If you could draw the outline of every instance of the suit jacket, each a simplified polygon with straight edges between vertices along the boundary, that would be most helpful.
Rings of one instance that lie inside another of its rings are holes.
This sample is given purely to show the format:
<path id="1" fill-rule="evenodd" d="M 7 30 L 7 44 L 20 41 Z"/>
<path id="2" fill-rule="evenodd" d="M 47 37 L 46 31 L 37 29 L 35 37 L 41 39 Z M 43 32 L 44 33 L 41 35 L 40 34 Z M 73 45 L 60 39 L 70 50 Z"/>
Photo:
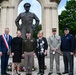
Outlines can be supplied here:
<path id="1" fill-rule="evenodd" d="M 0 52 L 5 53 L 9 50 L 7 49 L 3 39 L 1 34 L 0 37 Z M 12 38 L 9 34 L 9 41 L 8 42 L 9 48 L 11 48 L 11 44 Z"/>
<path id="2" fill-rule="evenodd" d="M 44 37 L 41 39 L 37 38 L 36 41 L 36 54 L 43 52 L 46 52 L 44 51 L 48 49 L 48 45 L 47 41 L 45 37 Z"/>
<path id="3" fill-rule="evenodd" d="M 73 35 L 72 34 L 69 34 L 62 36 L 61 41 L 61 51 L 72 52 L 74 52 L 75 48 L 75 39 Z"/>
<path id="4" fill-rule="evenodd" d="M 61 40 L 60 36 L 55 35 L 55 38 L 54 35 L 53 35 L 49 37 L 49 42 L 50 52 L 53 53 L 53 49 L 56 48 L 57 49 L 57 53 L 60 53 L 60 50 Z"/>

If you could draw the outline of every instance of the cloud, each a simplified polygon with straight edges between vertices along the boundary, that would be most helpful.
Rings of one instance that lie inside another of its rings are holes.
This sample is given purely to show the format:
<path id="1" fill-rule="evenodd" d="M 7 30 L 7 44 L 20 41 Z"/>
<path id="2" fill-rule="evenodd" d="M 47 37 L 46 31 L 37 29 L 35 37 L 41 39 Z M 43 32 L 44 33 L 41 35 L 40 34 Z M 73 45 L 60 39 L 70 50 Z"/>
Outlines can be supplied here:
<path id="1" fill-rule="evenodd" d="M 41 22 L 41 18 L 42 20 L 41 15 L 41 6 L 37 0 L 23 0 L 20 4 L 18 10 L 18 14 L 25 11 L 23 7 L 24 3 L 29 2 L 31 5 L 30 12 L 32 12 L 36 14 L 40 20 L 40 24 Z"/>
<path id="2" fill-rule="evenodd" d="M 41 6 L 38 1 L 34 0 L 32 0 L 32 1 L 31 5 L 32 3 L 31 10 L 30 11 L 36 14 L 40 20 L 40 24 L 41 22 L 41 18 L 42 20 L 41 15 L 42 13 Z"/>
<path id="3" fill-rule="evenodd" d="M 25 11 L 23 6 L 24 4 L 24 3 L 28 2 L 32 5 L 31 6 L 30 12 L 32 12 L 36 14 L 40 20 L 40 24 L 41 23 L 42 17 L 42 12 L 40 3 L 36 0 L 23 0 L 20 4 L 18 10 L 18 14 Z M 58 10 L 58 15 L 60 15 L 63 10 L 65 10 L 66 1 L 69 1 L 67 0 L 62 0 L 59 5 Z"/>
<path id="4" fill-rule="evenodd" d="M 59 16 L 64 9 L 65 11 L 65 7 L 64 6 L 58 9 L 58 14 Z"/>

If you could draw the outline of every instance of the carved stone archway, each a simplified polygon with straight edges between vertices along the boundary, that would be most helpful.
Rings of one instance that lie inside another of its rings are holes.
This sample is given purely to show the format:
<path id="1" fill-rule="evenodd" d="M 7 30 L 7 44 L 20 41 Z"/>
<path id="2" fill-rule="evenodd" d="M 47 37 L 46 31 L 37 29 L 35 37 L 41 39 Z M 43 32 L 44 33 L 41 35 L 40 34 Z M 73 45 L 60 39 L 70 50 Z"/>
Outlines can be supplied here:
<path id="1" fill-rule="evenodd" d="M 11 28 L 10 29 L 10 34 L 13 36 L 17 35 L 16 34 L 17 29 L 14 21 L 15 21 L 15 19 L 17 16 L 18 11 L 18 7 L 19 3 L 23 0 L 2 0 L 1 3 L 1 14 L 0 18 L 1 16 L 0 23 L 1 21 L 0 26 L 0 33 L 3 34 L 4 32 L 5 27 Z"/>
<path id="2" fill-rule="evenodd" d="M 58 5 L 60 1 L 61 0 L 36 0 L 41 4 L 42 10 L 42 29 L 44 33 L 44 35 L 47 39 L 52 33 L 51 29 L 53 28 L 57 28 L 57 34 L 59 29 L 58 28 Z M 15 36 L 16 32 L 16 28 L 17 29 L 14 21 L 17 16 L 18 12 L 18 7 L 19 3 L 23 0 L 0 0 L 1 6 L 1 11 L 0 15 L 1 13 L 0 18 L 0 34 L 3 34 L 4 33 L 4 29 L 5 27 L 9 27 L 10 29 L 10 34 L 13 36 Z"/>

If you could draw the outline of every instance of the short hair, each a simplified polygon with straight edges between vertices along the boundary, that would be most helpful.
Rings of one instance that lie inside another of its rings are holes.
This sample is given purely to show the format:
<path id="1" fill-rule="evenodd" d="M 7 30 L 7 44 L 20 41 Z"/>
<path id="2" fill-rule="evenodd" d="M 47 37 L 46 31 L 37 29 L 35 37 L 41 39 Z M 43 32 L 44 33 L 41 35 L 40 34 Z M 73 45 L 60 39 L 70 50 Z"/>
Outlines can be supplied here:
<path id="1" fill-rule="evenodd" d="M 21 33 L 20 29 L 19 31 L 18 29 L 16 33 L 20 32 Z"/>
<path id="2" fill-rule="evenodd" d="M 39 35 L 41 32 L 43 36 L 43 31 L 41 29 L 38 33 L 37 37 L 39 37 Z"/>
<path id="3" fill-rule="evenodd" d="M 4 29 L 8 29 L 10 28 L 6 28 Z"/>

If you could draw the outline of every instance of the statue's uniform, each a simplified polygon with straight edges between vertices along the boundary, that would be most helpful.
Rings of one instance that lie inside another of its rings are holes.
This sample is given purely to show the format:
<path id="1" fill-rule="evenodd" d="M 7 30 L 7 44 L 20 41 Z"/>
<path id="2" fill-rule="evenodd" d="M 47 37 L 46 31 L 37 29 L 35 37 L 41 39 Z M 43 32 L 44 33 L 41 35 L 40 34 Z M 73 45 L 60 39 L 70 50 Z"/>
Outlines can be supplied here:
<path id="1" fill-rule="evenodd" d="M 29 12 L 28 13 L 24 12 L 22 14 L 21 12 L 17 18 L 16 18 L 15 22 L 18 28 L 20 28 L 22 34 L 22 38 L 25 39 L 26 38 L 25 35 L 27 31 L 30 31 L 33 37 L 33 19 L 37 20 L 36 21 L 37 26 L 39 24 L 39 20 L 37 16 L 33 13 Z M 20 27 L 19 23 L 20 19 L 22 23 Z"/>

